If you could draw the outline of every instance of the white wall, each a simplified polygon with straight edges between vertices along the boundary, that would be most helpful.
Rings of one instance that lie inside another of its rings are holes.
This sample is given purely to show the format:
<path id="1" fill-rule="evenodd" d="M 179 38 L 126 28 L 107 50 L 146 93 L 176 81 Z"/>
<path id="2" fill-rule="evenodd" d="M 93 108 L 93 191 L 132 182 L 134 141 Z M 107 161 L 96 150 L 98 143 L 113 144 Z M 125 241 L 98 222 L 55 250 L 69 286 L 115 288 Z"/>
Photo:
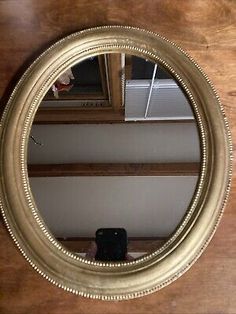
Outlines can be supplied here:
<path id="1" fill-rule="evenodd" d="M 36 202 L 41 213 L 49 227 L 57 237 L 94 236 L 96 229 L 103 227 L 122 227 L 126 228 L 129 236 L 138 237 L 167 236 L 174 230 L 186 211 L 191 199 L 196 185 L 197 177 L 58 177 L 54 178 L 30 178 L 30 183 Z"/>
<path id="2" fill-rule="evenodd" d="M 43 146 L 35 145 L 31 138 L 29 141 L 29 163 L 65 163 L 88 162 L 134 162 L 138 163 L 153 162 L 196 162 L 200 160 L 199 139 L 195 123 L 138 123 L 129 124 L 124 124 L 68 125 L 34 125 L 31 134 L 39 141 L 43 143 Z"/>
<path id="3" fill-rule="evenodd" d="M 104 227 L 126 227 L 129 236 L 141 237 L 146 236 L 166 236 L 173 231 L 185 213 L 194 191 L 197 177 L 62 177 L 57 178 L 30 178 L 31 185 L 37 204 L 47 223 L 56 235 L 61 237 L 88 236 L 93 236 L 97 228 Z M 146 162 L 196 162 L 200 160 L 198 135 L 194 123 L 172 123 L 166 124 L 160 123 L 132 124 L 69 125 L 39 125 L 33 126 L 32 135 L 38 140 L 42 142 L 43 146 L 35 145 L 31 139 L 29 145 L 29 163 L 65 163 L 88 162 L 129 162 L 133 163 Z"/>

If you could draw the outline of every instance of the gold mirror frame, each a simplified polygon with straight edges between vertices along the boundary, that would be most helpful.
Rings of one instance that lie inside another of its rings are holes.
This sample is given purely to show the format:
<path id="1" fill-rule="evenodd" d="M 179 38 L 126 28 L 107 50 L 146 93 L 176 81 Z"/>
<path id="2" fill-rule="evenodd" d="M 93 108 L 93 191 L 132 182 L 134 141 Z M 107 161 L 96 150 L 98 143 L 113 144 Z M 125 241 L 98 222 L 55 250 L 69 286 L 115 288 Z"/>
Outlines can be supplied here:
<path id="1" fill-rule="evenodd" d="M 182 275 L 197 259 L 206 247 L 214 233 L 219 222 L 229 191 L 232 166 L 232 149 L 228 124 L 218 97 L 208 78 L 199 67 L 184 51 L 168 40 L 156 34 L 135 28 L 118 26 L 108 26 L 90 29 L 73 34 L 57 42 L 38 58 L 24 74 L 12 93 L 3 115 L 0 128 L 1 134 L 1 210 L 8 229 L 17 246 L 33 268 L 52 283 L 70 292 L 87 297 L 109 300 L 129 299 L 145 295 L 158 290 L 169 284 Z M 128 262 L 110 263 L 88 261 L 69 251 L 58 242 L 47 228 L 36 206 L 30 189 L 27 171 L 27 146 L 31 127 L 38 107 L 47 91 L 61 73 L 78 62 L 92 56 L 112 52 L 121 52 L 133 54 L 159 63 L 173 75 L 183 90 L 191 105 L 198 125 L 201 148 L 201 171 L 194 197 L 183 220 L 169 240 L 158 250 L 133 261 Z"/>

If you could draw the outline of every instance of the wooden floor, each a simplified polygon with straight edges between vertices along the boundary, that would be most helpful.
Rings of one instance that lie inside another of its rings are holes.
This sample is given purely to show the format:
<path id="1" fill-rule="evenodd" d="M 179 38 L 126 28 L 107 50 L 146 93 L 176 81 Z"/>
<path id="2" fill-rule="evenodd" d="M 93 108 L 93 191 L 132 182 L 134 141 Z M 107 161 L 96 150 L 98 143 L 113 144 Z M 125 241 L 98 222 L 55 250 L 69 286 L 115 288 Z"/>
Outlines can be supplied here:
<path id="1" fill-rule="evenodd" d="M 235 155 L 236 133 L 236 75 L 235 71 L 236 43 L 236 1 L 232 0 L 91 0 L 79 0 L 75 1 L 65 0 L 10 0 L 6 1 L 0 0 L 0 83 L 1 107 L 2 109 L 17 79 L 28 64 L 43 50 L 58 39 L 77 30 L 100 25 L 131 25 L 157 32 L 175 42 L 189 53 L 197 61 L 212 80 L 223 102 L 231 126 Z M 96 301 L 74 296 L 52 285 L 35 272 L 21 255 L 13 243 L 4 226 L 0 224 L 0 314 L 68 314 L 79 313 L 116 314 L 120 313 L 125 314 L 175 313 L 180 314 L 236 314 L 236 236 L 235 228 L 236 214 L 236 178 L 234 174 L 231 195 L 222 221 L 209 247 L 195 265 L 184 275 L 174 283 L 158 292 L 140 299 L 121 302 L 112 302 Z"/>

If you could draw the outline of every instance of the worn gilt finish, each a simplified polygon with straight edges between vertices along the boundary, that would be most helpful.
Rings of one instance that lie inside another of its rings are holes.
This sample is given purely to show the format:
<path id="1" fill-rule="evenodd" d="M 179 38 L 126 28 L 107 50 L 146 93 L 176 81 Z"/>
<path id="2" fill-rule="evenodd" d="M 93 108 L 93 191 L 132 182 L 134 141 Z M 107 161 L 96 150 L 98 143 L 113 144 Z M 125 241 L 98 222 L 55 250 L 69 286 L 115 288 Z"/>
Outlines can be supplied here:
<path id="1" fill-rule="evenodd" d="M 228 195 L 231 173 L 231 145 L 228 125 L 218 98 L 208 79 L 195 62 L 178 47 L 166 39 L 155 34 L 134 28 L 126 27 L 100 27 L 73 34 L 57 43 L 37 59 L 25 73 L 15 89 L 4 112 L 1 127 L 1 207 L 5 222 L 16 244 L 29 262 L 41 275 L 56 285 L 70 292 L 92 298 L 100 298 L 107 300 L 128 299 L 141 296 L 158 290 L 172 282 L 185 272 L 196 260 L 204 250 L 214 233 L 220 218 Z M 39 213 L 30 190 L 27 171 L 27 144 L 32 123 L 38 107 L 48 89 L 60 74 L 67 68 L 91 56 L 110 52 L 128 53 L 137 55 L 159 63 L 172 73 L 179 83 L 191 103 L 198 124 L 202 150 L 201 171 L 197 189 L 185 217 L 172 236 L 160 249 L 135 261 L 120 263 L 110 263 L 90 262 L 68 251 L 57 242 L 45 225 Z"/>

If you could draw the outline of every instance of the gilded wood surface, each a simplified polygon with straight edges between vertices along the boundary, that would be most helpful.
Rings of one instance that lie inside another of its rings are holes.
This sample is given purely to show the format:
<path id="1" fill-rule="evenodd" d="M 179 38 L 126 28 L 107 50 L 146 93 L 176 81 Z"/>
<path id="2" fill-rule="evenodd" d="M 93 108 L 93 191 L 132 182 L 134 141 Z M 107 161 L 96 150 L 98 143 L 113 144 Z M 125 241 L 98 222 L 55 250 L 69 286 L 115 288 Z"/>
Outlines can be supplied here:
<path id="1" fill-rule="evenodd" d="M 235 80 L 235 25 L 235 15 L 236 5 L 235 1 L 147 1 L 79 1 L 75 3 L 71 1 L 24 1 L 0 1 L 0 18 L 1 22 L 0 71 L 1 75 L 0 86 L 0 92 L 3 106 L 17 77 L 22 73 L 22 64 L 27 65 L 40 52 L 52 42 L 74 31 L 93 26 L 111 24 L 130 25 L 140 27 L 157 32 L 175 42 L 191 54 L 207 73 L 218 91 L 224 105 L 231 127 L 234 145 L 236 140 Z M 236 236 L 235 231 L 236 179 L 234 175 L 231 196 L 222 221 L 213 240 L 204 254 L 189 272 L 171 285 L 155 294 L 139 299 L 121 302 L 104 302 L 85 299 L 66 293 L 50 284 L 33 271 L 15 247 L 6 230 L 1 225 L 0 234 L 0 244 L 1 248 L 0 265 L 1 276 L 0 287 L 0 313 L 18 313 L 136 313 L 230 313 L 235 314 L 236 310 L 235 288 L 236 278 Z"/>

